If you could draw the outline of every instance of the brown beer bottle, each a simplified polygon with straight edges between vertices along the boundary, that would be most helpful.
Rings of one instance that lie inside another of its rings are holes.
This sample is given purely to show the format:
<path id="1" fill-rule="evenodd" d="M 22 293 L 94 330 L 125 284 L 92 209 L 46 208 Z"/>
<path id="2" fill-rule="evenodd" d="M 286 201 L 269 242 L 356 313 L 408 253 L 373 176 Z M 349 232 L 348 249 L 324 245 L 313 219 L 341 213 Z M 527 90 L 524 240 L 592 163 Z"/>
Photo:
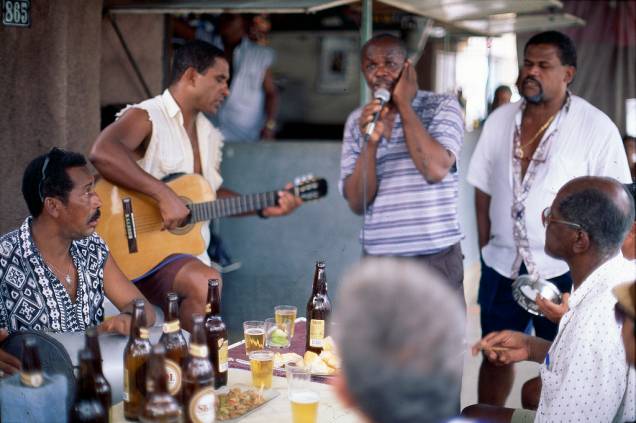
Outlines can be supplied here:
<path id="1" fill-rule="evenodd" d="M 187 355 L 188 351 L 187 343 L 180 327 L 179 316 L 178 294 L 171 292 L 167 294 L 168 307 L 165 322 L 163 325 L 163 332 L 159 341 L 165 348 L 165 363 L 168 380 L 168 392 L 181 404 L 182 375 L 181 364 Z"/>
<path id="2" fill-rule="evenodd" d="M 216 279 L 210 279 L 208 282 L 208 289 L 206 309 L 206 320 L 212 316 L 221 316 L 220 299 L 220 280 Z"/>
<path id="3" fill-rule="evenodd" d="M 28 336 L 23 342 L 22 367 L 20 370 L 20 380 L 23 385 L 34 388 L 40 387 L 44 382 L 44 377 L 41 364 L 39 352 L 36 340 L 32 337 Z"/>
<path id="4" fill-rule="evenodd" d="M 195 314 L 193 317 L 193 327 L 190 341 L 189 354 L 188 358 L 185 360 L 183 368 L 183 399 L 185 422 L 190 423 L 212 423 L 215 419 L 214 369 L 209 359 L 208 349 L 206 341 L 206 336 L 204 328 L 204 319 L 202 315 Z"/>
<path id="5" fill-rule="evenodd" d="M 78 352 L 80 366 L 77 391 L 75 401 L 69 413 L 69 422 L 74 423 L 84 422 L 97 423 L 108 423 L 108 412 L 104 409 L 96 391 L 95 378 L 95 374 L 93 366 L 94 358 L 93 354 L 87 349 L 83 349 Z"/>
<path id="6" fill-rule="evenodd" d="M 162 343 L 159 343 L 152 348 L 152 353 L 148 362 L 146 377 L 146 386 L 147 395 L 139 416 L 140 421 L 144 423 L 180 423 L 182 413 L 180 405 L 174 397 L 169 392 L 168 383 L 167 365 L 164 363 L 166 350 Z"/>
<path id="7" fill-rule="evenodd" d="M 207 335 L 207 343 L 211 361 L 214 367 L 215 389 L 227 385 L 228 365 L 228 344 L 227 329 L 222 319 L 220 312 L 220 280 L 211 278 L 208 282 L 208 298 L 206 306 L 206 316 L 205 327 Z"/>
<path id="8" fill-rule="evenodd" d="M 91 327 L 86 330 L 85 336 L 86 348 L 91 352 L 93 359 L 93 366 L 95 382 L 95 388 L 97 396 L 106 412 L 109 413 L 112 403 L 111 386 L 103 374 L 102 363 L 102 359 L 97 330 L 95 327 Z"/>
<path id="9" fill-rule="evenodd" d="M 145 366 L 151 351 L 151 344 L 149 338 L 149 330 L 146 326 L 146 321 L 144 309 L 144 300 L 140 299 L 135 299 L 134 304 L 130 336 L 124 351 L 124 390 L 123 394 L 124 404 L 124 415 L 127 420 L 137 420 L 140 412 L 144 394 L 145 394 Z"/>
<path id="10" fill-rule="evenodd" d="M 307 304 L 307 312 L 306 317 L 307 321 L 306 334 L 306 350 L 314 352 L 319 355 L 322 351 L 324 337 L 328 335 L 327 331 L 331 310 L 331 305 L 327 291 L 327 284 L 325 266 L 323 261 L 316 262 L 312 291 L 311 295 Z"/>

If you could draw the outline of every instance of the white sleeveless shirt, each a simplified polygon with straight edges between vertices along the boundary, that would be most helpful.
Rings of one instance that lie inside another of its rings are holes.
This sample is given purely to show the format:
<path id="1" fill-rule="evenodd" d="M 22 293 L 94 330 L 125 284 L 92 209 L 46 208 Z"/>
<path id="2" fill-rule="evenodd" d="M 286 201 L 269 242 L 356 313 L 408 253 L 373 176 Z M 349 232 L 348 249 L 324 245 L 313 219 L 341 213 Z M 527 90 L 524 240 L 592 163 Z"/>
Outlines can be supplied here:
<path id="1" fill-rule="evenodd" d="M 151 137 L 144 156 L 137 162 L 139 166 L 155 178 L 160 179 L 175 173 L 194 173 L 194 156 L 190 140 L 183 125 L 182 111 L 167 88 L 163 94 L 134 105 L 129 105 L 117 114 L 117 119 L 131 108 L 143 109 L 147 112 L 152 125 Z M 220 165 L 222 157 L 223 137 L 220 131 L 212 125 L 202 113 L 198 113 L 196 120 L 196 127 L 200 154 L 201 166 L 203 176 L 210 184 L 213 190 L 217 191 L 223 182 L 220 173 Z M 207 246 L 210 240 L 209 225 L 205 224 L 202 227 L 202 235 Z M 199 258 L 209 266 L 210 260 L 205 251 Z"/>

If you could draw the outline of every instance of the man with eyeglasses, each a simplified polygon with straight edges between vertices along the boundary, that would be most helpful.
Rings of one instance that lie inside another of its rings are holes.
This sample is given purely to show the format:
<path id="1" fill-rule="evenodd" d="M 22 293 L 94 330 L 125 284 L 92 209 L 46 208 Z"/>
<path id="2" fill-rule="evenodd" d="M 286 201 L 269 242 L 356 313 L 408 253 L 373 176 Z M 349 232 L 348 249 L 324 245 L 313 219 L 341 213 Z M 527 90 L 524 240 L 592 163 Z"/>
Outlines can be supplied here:
<path id="1" fill-rule="evenodd" d="M 473 355 L 484 350 L 485 358 L 495 365 L 506 365 L 525 360 L 541 363 L 540 370 L 542 389 L 537 411 L 510 409 L 480 404 L 466 408 L 463 413 L 470 417 L 480 417 L 497 421 L 526 422 L 586 421 L 603 422 L 622 422 L 636 420 L 636 370 L 626 365 L 625 351 L 621 338 L 621 325 L 616 321 L 615 310 L 616 299 L 612 293 L 612 288 L 625 281 L 626 276 L 622 270 L 624 259 L 620 251 L 623 240 L 635 219 L 634 200 L 624 186 L 610 178 L 580 177 L 566 184 L 558 193 L 551 207 L 543 213 L 546 236 L 545 251 L 552 257 L 564 260 L 568 265 L 574 283 L 568 310 L 561 319 L 558 332 L 553 342 L 521 332 L 507 330 L 490 333 L 473 346 Z"/>
<path id="2" fill-rule="evenodd" d="M 537 335 L 547 340 L 553 340 L 558 326 L 544 317 L 530 314 L 517 304 L 512 295 L 511 285 L 518 276 L 526 273 L 538 278 L 550 280 L 563 292 L 570 292 L 572 280 L 565 263 L 549 256 L 543 250 L 545 238 L 540 218 L 541 211 L 551 203 L 560 187 L 575 177 L 588 175 L 613 177 L 624 183 L 631 181 L 619 131 L 608 117 L 592 105 L 568 91 L 576 73 L 577 60 L 575 45 L 569 37 L 557 31 L 550 31 L 533 35 L 525 45 L 523 65 L 520 70 L 518 87 L 523 100 L 499 107 L 488 117 L 471 160 L 467 176 L 468 182 L 474 186 L 479 245 L 482 259 L 478 298 L 483 337 L 491 332 L 506 329 L 522 331 L 532 325 Z M 493 366 L 485 359 L 480 367 L 478 397 L 480 403 L 504 405 L 514 380 L 514 366 Z"/>
<path id="3" fill-rule="evenodd" d="M 103 240 L 94 232 L 100 213 L 101 202 L 94 190 L 94 178 L 88 169 L 86 160 L 82 155 L 54 148 L 48 154 L 37 157 L 26 168 L 22 182 L 22 192 L 30 214 L 20 227 L 0 237 L 0 343 L 12 332 L 28 330 L 63 332 L 83 331 L 90 326 L 97 326 L 102 331 L 128 334 L 130 329 L 132 306 L 135 299 L 144 297 L 119 269 Z M 12 373 L 20 367 L 20 361 L 0 349 L 0 373 Z M 122 312 L 104 322 L 103 300 L 105 296 Z M 146 302 L 147 324 L 153 324 L 155 319 L 154 309 Z"/>

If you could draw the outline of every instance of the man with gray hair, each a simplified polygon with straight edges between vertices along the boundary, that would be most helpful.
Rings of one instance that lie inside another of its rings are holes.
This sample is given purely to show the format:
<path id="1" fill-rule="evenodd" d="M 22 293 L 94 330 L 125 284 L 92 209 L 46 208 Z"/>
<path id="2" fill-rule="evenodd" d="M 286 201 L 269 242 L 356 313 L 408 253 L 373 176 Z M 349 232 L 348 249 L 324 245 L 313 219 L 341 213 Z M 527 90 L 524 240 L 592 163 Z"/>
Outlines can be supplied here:
<path id="1" fill-rule="evenodd" d="M 621 244 L 634 220 L 634 202 L 627 189 L 614 179 L 597 177 L 579 177 L 569 182 L 560 189 L 552 205 L 544 210 L 542 218 L 546 233 L 545 251 L 552 257 L 562 259 L 567 263 L 573 279 L 573 290 L 569 302 L 569 309 L 560 320 L 558 334 L 553 342 L 521 332 L 507 330 L 490 333 L 473 347 L 473 353 L 483 350 L 486 358 L 498 366 L 527 360 L 541 363 L 540 372 L 542 387 L 537 411 L 510 409 L 482 404 L 470 406 L 463 411 L 465 416 L 486 418 L 493 421 L 528 422 L 586 421 L 599 422 L 622 422 L 636 420 L 636 372 L 625 364 L 625 351 L 621 338 L 621 327 L 615 316 L 616 299 L 612 294 L 612 288 L 625 280 L 624 259 L 620 251 Z"/>
<path id="2" fill-rule="evenodd" d="M 463 357 L 464 311 L 459 299 L 437 273 L 415 262 L 392 258 L 368 258 L 348 272 L 344 278 L 334 319 L 338 324 L 336 331 L 336 342 L 342 358 L 342 373 L 333 384 L 341 400 L 347 405 L 357 409 L 365 418 L 374 423 L 429 422 L 442 422 L 458 414 L 459 408 Z"/>

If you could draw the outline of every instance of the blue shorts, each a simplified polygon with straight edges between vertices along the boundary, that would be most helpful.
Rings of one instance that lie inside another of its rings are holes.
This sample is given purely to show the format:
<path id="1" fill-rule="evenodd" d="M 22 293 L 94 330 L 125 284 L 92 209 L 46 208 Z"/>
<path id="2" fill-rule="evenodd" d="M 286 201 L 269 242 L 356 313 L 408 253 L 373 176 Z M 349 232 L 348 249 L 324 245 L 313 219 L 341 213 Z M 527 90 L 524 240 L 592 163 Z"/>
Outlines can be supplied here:
<path id="1" fill-rule="evenodd" d="M 504 277 L 488 266 L 481 260 L 481 275 L 478 296 L 478 302 L 481 308 L 481 319 L 482 337 L 492 332 L 508 329 L 527 333 L 531 330 L 530 322 L 534 327 L 536 336 L 552 341 L 555 337 L 559 326 L 546 318 L 529 313 L 516 303 L 512 295 L 511 285 L 515 280 Z M 550 279 L 563 293 L 571 291 L 572 281 L 569 271 L 561 276 Z M 527 275 L 527 271 L 523 263 L 518 273 Z"/>

